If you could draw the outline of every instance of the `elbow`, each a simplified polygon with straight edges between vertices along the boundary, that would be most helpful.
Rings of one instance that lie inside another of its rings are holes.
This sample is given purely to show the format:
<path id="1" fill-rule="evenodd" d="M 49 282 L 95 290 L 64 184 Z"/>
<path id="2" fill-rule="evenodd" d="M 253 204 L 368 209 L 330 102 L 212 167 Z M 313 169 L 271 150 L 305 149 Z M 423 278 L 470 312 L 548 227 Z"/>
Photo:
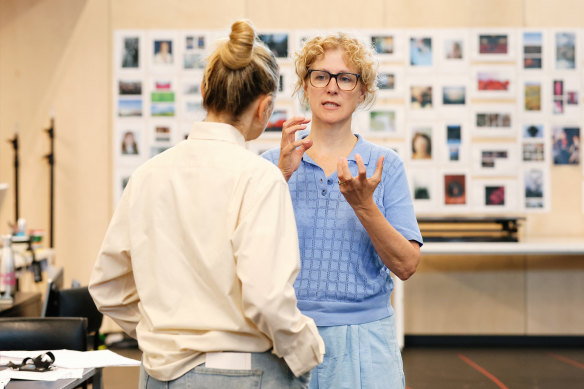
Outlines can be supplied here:
<path id="1" fill-rule="evenodd" d="M 403 268 L 399 270 L 400 271 L 395 273 L 398 278 L 403 281 L 409 280 L 408 279 L 412 276 L 413 276 L 417 269 L 421 257 L 420 253 L 417 253 L 417 254 L 404 264 Z"/>

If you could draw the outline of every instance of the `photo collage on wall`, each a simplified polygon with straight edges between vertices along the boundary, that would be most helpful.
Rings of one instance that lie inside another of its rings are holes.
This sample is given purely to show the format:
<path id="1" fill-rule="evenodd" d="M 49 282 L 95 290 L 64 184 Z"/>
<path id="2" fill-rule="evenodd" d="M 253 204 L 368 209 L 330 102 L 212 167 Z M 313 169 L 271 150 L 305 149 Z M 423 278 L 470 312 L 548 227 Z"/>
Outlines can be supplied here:
<path id="1" fill-rule="evenodd" d="M 370 141 L 392 149 L 405 161 L 416 214 L 550 212 L 551 170 L 579 167 L 584 181 L 584 167 L 580 142 L 584 112 L 582 93 L 584 82 L 584 29 L 566 29 L 462 28 L 427 30 L 408 29 L 342 30 L 373 48 L 378 61 L 377 97 L 372 107 L 357 110 L 353 116 L 353 130 Z M 133 170 L 148 159 L 186 139 L 193 122 L 204 119 L 200 86 L 207 57 L 218 40 L 228 36 L 227 30 L 117 30 L 114 35 L 114 97 L 113 101 L 114 197 L 117 202 Z M 280 81 L 274 110 L 264 133 L 256 140 L 248 143 L 248 148 L 258 153 L 279 146 L 283 123 L 294 115 L 310 117 L 310 110 L 294 93 L 297 80 L 294 68 L 294 55 L 306 41 L 317 35 L 336 33 L 341 30 L 259 30 L 257 35 L 273 52 L 280 66 Z"/>

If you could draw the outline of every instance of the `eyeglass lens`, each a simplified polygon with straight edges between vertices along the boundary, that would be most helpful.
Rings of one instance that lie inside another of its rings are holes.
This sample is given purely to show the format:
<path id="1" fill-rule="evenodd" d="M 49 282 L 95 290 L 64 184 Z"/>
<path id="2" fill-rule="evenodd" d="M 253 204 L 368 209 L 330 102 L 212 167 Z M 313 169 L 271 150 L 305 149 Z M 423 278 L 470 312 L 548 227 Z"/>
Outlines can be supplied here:
<path id="1" fill-rule="evenodd" d="M 349 91 L 354 89 L 356 85 L 358 80 L 358 76 L 354 74 L 350 73 L 342 73 L 332 74 L 326 71 L 316 70 L 312 70 L 310 74 L 310 81 L 313 86 L 318 88 L 322 88 L 327 86 L 332 78 L 335 78 L 338 86 L 342 90 Z"/>

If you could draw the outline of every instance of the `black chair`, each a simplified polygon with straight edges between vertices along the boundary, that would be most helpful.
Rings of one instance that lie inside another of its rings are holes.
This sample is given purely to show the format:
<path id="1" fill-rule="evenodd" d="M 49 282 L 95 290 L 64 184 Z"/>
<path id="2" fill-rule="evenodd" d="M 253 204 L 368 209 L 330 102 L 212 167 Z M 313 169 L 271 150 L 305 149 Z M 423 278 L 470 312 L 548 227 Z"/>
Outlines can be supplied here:
<path id="1" fill-rule="evenodd" d="M 82 317 L 38 318 L 15 318 L 0 318 L 0 350 L 46 350 L 67 349 L 79 351 L 87 351 L 87 319 Z"/>
<path id="2" fill-rule="evenodd" d="M 98 349 L 100 341 L 99 336 L 99 332 L 103 319 L 103 314 L 99 312 L 89 292 L 87 287 L 81 287 L 77 288 L 62 289 L 48 295 L 47 309 L 45 315 L 47 317 L 82 317 L 87 318 L 87 333 L 91 340 L 89 343 L 95 351 Z"/>

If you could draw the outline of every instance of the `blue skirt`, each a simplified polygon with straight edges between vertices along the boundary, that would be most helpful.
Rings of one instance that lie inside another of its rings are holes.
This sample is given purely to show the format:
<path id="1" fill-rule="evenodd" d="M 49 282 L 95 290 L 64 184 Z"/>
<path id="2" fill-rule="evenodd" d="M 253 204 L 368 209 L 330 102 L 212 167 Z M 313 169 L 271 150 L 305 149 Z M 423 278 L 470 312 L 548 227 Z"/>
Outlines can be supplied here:
<path id="1" fill-rule="evenodd" d="M 403 371 L 403 364 L 395 330 L 395 320 L 394 315 L 374 322 L 356 325 L 317 327 L 325 343 L 326 351 L 323 363 L 312 370 L 312 376 L 309 389 L 405 389 L 405 379 Z"/>

